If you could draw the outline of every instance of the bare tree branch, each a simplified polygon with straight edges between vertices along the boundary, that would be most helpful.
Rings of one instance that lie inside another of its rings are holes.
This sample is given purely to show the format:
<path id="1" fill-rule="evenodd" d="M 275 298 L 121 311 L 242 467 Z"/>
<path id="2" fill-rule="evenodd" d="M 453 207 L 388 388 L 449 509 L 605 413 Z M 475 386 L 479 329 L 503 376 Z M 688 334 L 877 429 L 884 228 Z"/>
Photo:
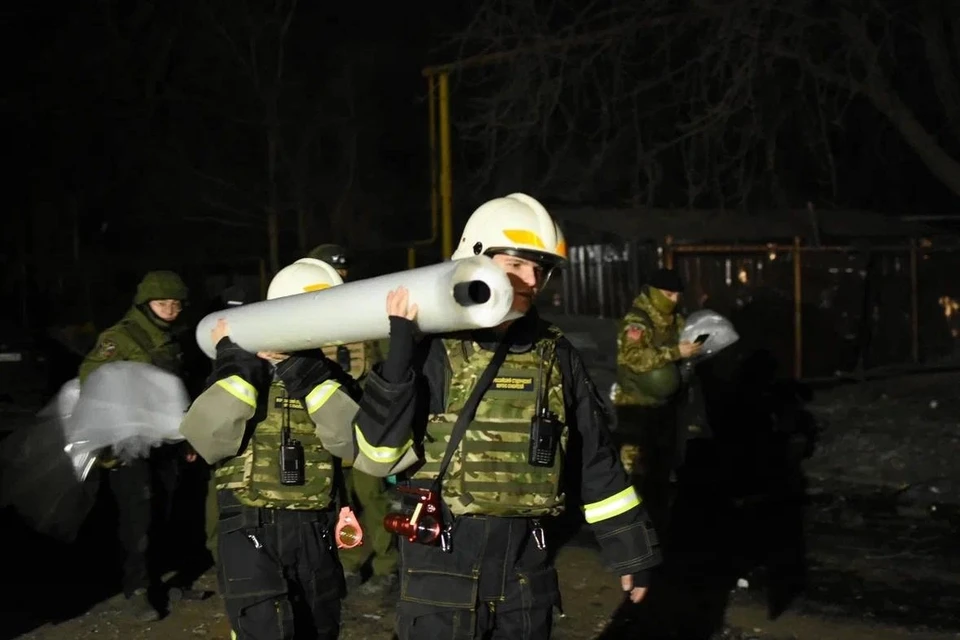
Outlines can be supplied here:
<path id="1" fill-rule="evenodd" d="M 457 70 L 455 122 L 459 141 L 471 150 L 484 149 L 482 161 L 469 166 L 470 189 L 488 190 L 503 171 L 518 172 L 515 166 L 504 167 L 508 158 L 537 157 L 542 168 L 533 183 L 556 200 L 582 200 L 617 191 L 624 200 L 669 203 L 683 201 L 689 206 L 750 206 L 751 202 L 805 203 L 811 194 L 793 191 L 790 165 L 812 167 L 823 198 L 838 198 L 840 176 L 834 150 L 835 136 L 855 98 L 866 97 L 943 183 L 960 195 L 960 167 L 950 150 L 960 150 L 960 87 L 955 73 L 960 63 L 960 7 L 924 0 L 921 10 L 893 0 L 862 0 L 841 4 L 788 0 L 772 3 L 761 0 L 702 0 L 678 4 L 672 0 L 649 0 L 643 3 L 550 3 L 549 10 L 534 0 L 481 0 L 472 23 L 452 40 L 462 60 L 445 69 Z M 937 139 L 897 89 L 894 70 L 906 39 L 927 50 L 931 78 L 953 136 L 945 142 Z M 662 180 L 665 171 L 686 180 Z M 789 153 L 790 166 L 779 160 Z"/>

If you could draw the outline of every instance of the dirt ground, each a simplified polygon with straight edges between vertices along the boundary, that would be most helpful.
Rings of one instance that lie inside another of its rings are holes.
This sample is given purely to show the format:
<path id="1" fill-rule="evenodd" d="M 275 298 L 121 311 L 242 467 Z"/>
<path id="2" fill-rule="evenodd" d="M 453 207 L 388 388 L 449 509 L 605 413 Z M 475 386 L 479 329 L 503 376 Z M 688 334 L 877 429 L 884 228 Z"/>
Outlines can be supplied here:
<path id="1" fill-rule="evenodd" d="M 554 637 L 558 640 L 613 640 L 619 638 L 657 638 L 655 629 L 649 629 L 649 620 L 633 620 L 631 614 L 624 615 L 623 601 L 615 579 L 601 568 L 596 552 L 588 548 L 569 546 L 561 550 L 558 558 L 564 613 L 557 619 Z M 122 598 L 116 596 L 97 604 L 84 614 L 57 624 L 46 624 L 32 631 L 16 637 L 26 640 L 171 640 L 191 638 L 228 639 L 230 634 L 219 598 L 214 596 L 204 601 L 184 601 L 173 607 L 171 612 L 161 621 L 146 625 L 132 623 L 123 615 Z M 892 640 L 906 638 L 942 640 L 959 638 L 960 633 L 924 631 L 840 617 L 789 612 L 772 621 L 768 619 L 765 607 L 748 591 L 734 594 L 726 610 L 726 625 L 711 638 L 733 640 L 759 639 L 770 640 L 820 640 L 828 638 L 839 640 Z M 392 637 L 393 611 L 387 604 L 349 596 L 345 602 L 342 640 L 371 640 Z M 202 577 L 198 586 L 214 589 L 212 573 Z M 644 618 L 641 606 L 636 608 L 638 618 Z"/>

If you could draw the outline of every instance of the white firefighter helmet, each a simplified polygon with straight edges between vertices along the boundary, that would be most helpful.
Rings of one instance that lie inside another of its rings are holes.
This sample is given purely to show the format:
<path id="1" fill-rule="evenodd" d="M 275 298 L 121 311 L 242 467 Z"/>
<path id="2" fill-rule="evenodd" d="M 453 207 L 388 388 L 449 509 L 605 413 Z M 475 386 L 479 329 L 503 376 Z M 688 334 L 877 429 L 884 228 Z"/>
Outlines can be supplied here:
<path id="1" fill-rule="evenodd" d="M 273 277 L 268 289 L 267 296 L 268 300 L 310 292 L 320 291 L 333 286 L 343 284 L 342 278 L 332 266 L 320 260 L 312 258 L 303 258 L 282 269 Z"/>
<path id="2" fill-rule="evenodd" d="M 567 260 L 567 247 L 562 231 L 541 203 L 531 196 L 521 193 L 515 193 L 488 201 L 475 210 L 466 223 L 461 239 L 452 256 L 454 260 L 466 258 L 482 254 L 486 255 L 504 253 L 535 261 L 549 268 L 558 266 Z"/>

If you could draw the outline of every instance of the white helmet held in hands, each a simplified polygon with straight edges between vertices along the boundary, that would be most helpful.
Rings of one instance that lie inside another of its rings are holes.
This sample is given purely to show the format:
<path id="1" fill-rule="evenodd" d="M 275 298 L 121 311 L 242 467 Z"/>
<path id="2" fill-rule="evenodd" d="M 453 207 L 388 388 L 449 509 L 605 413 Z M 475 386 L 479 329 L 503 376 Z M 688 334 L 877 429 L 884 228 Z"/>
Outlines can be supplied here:
<path id="1" fill-rule="evenodd" d="M 548 268 L 559 266 L 567 260 L 567 247 L 563 233 L 542 204 L 531 196 L 521 193 L 516 193 L 488 201 L 475 210 L 467 222 L 459 243 L 451 258 L 455 260 L 480 255 L 508 254 L 538 262 Z"/>
<path id="2" fill-rule="evenodd" d="M 320 260 L 311 258 L 303 258 L 280 270 L 271 281 L 267 294 L 268 300 L 310 292 L 319 291 L 334 286 L 343 284 L 343 280 L 334 267 Z"/>

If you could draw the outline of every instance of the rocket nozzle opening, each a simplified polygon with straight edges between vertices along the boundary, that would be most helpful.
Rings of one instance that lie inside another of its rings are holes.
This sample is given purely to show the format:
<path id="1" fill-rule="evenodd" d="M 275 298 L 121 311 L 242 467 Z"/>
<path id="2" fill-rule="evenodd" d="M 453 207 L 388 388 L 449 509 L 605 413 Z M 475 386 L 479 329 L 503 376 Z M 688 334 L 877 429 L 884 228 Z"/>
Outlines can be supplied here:
<path id="1" fill-rule="evenodd" d="M 478 280 L 464 282 L 454 285 L 453 292 L 453 296 L 455 301 L 462 306 L 472 306 L 486 303 L 491 298 L 491 292 L 490 288 L 485 282 Z"/>

